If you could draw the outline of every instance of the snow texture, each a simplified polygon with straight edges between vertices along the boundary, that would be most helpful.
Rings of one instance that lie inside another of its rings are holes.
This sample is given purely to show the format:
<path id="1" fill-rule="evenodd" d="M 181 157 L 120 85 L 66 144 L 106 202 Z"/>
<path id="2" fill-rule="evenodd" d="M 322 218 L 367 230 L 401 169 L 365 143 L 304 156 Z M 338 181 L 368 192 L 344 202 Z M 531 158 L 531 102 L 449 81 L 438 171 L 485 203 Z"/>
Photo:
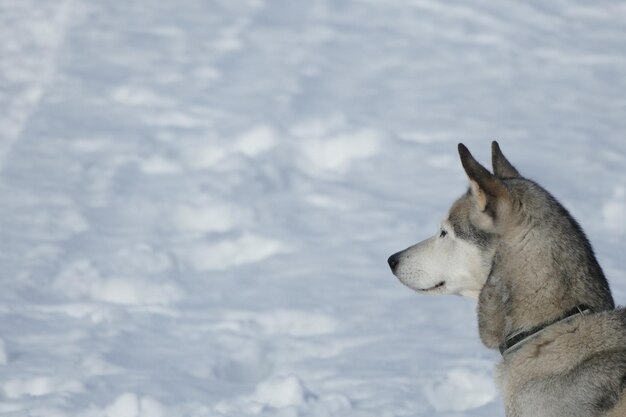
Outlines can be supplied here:
<path id="1" fill-rule="evenodd" d="M 461 140 L 485 163 L 489 158 L 489 142 L 495 138 L 520 171 L 551 189 L 583 224 L 609 277 L 617 303 L 626 303 L 626 116 L 626 4 L 612 1 L 538 1 L 519 2 L 368 0 L 182 0 L 174 2 L 57 0 L 0 0 L 0 393 L 0 415 L 50 417 L 132 417 L 309 416 L 394 417 L 409 416 L 484 417 L 504 415 L 491 370 L 499 356 L 480 345 L 473 301 L 455 297 L 421 297 L 399 284 L 386 267 L 387 256 L 433 233 L 450 203 L 468 186 L 455 150 Z"/>

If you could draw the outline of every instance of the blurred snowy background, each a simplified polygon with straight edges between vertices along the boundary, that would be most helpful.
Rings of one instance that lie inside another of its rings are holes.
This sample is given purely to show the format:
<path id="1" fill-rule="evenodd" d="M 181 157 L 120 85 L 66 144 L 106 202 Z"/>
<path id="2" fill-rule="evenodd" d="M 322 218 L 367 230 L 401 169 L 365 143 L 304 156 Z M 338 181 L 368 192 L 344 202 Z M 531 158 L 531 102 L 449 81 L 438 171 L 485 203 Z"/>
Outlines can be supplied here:
<path id="1" fill-rule="evenodd" d="M 390 254 L 433 233 L 451 201 L 466 189 L 466 180 L 456 154 L 456 142 L 464 141 L 481 161 L 489 163 L 489 141 L 496 139 L 521 172 L 545 185 L 573 212 L 588 233 L 620 304 L 626 304 L 626 3 L 611 1 L 500 2 L 415 0 L 183 0 L 175 1 L 0 0 L 0 416 L 178 417 L 314 416 L 387 417 L 414 416 L 503 416 L 491 371 L 499 356 L 479 344 L 473 302 L 458 297 L 421 297 L 401 285 L 389 272 L 385 261 Z"/>

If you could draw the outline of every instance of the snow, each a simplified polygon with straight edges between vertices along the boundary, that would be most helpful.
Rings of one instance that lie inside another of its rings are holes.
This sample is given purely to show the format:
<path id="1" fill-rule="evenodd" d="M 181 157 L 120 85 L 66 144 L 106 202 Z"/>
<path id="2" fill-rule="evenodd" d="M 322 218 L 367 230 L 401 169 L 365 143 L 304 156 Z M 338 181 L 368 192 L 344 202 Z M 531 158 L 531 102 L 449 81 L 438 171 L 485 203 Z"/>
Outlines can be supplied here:
<path id="1" fill-rule="evenodd" d="M 289 377 L 275 378 L 271 380 L 260 383 L 257 387 L 254 394 L 254 401 L 275 408 L 281 408 L 293 406 L 301 406 L 305 401 L 305 389 L 298 377 L 290 376 Z"/>
<path id="2" fill-rule="evenodd" d="M 8 360 L 4 342 L 1 338 L 0 340 L 0 366 L 6 365 Z"/>
<path id="3" fill-rule="evenodd" d="M 0 332 L 0 414 L 9 416 L 68 417 L 134 417 L 307 416 L 396 417 L 407 416 L 484 417 L 504 415 L 492 372 L 499 355 L 480 344 L 473 301 L 461 298 L 419 296 L 402 286 L 385 265 L 388 255 L 434 233 L 449 204 L 468 186 L 455 149 L 462 140 L 482 162 L 489 162 L 489 141 L 496 139 L 521 172 L 545 185 L 569 208 L 587 231 L 619 304 L 626 303 L 625 215 L 626 211 L 626 109 L 625 6 L 617 2 L 530 1 L 525 3 L 343 0 L 229 0 L 161 2 L 0 0 Z"/>
<path id="4" fill-rule="evenodd" d="M 461 411 L 474 409 L 494 401 L 494 396 L 495 386 L 492 375 L 487 372 L 473 371 L 466 368 L 449 369 L 441 376 L 434 377 L 432 382 L 424 387 L 426 398 L 431 403 L 435 410 L 440 412 L 449 411 Z"/>

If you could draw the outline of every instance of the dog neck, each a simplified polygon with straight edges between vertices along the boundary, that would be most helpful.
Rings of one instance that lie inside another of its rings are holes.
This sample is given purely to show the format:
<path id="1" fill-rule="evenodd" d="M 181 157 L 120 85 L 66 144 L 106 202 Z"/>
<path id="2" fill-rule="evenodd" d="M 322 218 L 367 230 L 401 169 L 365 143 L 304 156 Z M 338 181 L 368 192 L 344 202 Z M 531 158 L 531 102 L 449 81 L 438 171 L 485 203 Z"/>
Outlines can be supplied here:
<path id="1" fill-rule="evenodd" d="M 549 327 L 568 320 L 572 317 L 578 315 L 583 316 L 594 312 L 591 308 L 583 304 L 579 304 L 567 312 L 561 317 L 551 321 L 532 328 L 526 331 L 518 331 L 506 336 L 505 340 L 499 345 L 499 351 L 503 357 L 520 349 L 524 344 L 537 336 Z"/>
<path id="2" fill-rule="evenodd" d="M 596 312 L 604 309 L 586 296 L 575 291 L 569 291 L 576 277 L 567 279 L 559 264 L 550 258 L 549 249 L 536 243 L 519 247 L 501 247 L 494 258 L 490 275 L 479 296 L 478 310 L 479 330 L 482 342 L 489 348 L 498 348 L 515 337 L 515 341 L 520 341 L 563 319 L 574 306 L 582 304 L 589 306 Z M 525 333 L 521 338 L 515 336 Z"/>

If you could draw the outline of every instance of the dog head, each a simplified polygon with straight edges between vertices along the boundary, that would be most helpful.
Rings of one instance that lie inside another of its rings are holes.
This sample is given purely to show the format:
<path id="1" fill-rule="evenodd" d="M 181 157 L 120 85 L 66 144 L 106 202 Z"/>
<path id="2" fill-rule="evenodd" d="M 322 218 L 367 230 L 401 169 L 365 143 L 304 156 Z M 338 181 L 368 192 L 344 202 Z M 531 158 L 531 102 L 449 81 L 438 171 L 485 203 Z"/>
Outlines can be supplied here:
<path id="1" fill-rule="evenodd" d="M 456 294 L 476 298 L 488 277 L 494 257 L 498 235 L 502 233 L 503 221 L 511 211 L 511 198 L 503 180 L 521 177 L 518 172 L 503 155 L 497 143 L 492 142 L 492 154 L 493 174 L 477 162 L 464 145 L 459 144 L 460 159 L 470 181 L 469 191 L 453 203 L 437 234 L 393 255 L 387 261 L 393 273 L 403 284 L 416 291 L 431 294 Z"/>

